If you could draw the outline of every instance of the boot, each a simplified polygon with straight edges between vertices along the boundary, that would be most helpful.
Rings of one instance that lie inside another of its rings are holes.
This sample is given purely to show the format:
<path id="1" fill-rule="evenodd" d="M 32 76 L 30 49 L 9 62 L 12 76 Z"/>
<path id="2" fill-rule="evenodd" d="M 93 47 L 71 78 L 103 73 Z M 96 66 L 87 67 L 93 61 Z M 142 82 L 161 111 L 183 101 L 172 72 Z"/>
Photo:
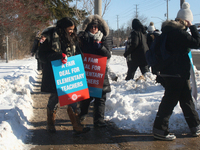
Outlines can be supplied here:
<path id="1" fill-rule="evenodd" d="M 55 133 L 56 131 L 55 127 L 55 123 L 56 111 L 54 110 L 55 111 L 51 111 L 47 106 L 47 131 L 51 133 Z"/>
<path id="2" fill-rule="evenodd" d="M 90 127 L 82 127 L 84 126 L 80 123 L 79 116 L 79 115 L 76 109 L 75 113 L 72 108 L 73 107 L 68 106 L 67 110 L 68 114 L 69 117 L 73 127 L 74 132 L 79 133 L 77 134 L 81 133 L 85 133 L 89 131 L 90 131 Z"/>
<path id="3" fill-rule="evenodd" d="M 104 127 L 108 126 L 107 125 L 104 120 L 105 105 L 105 100 L 102 99 L 94 102 L 93 115 L 94 121 L 93 119 L 94 123 L 94 127 L 99 128 Z"/>

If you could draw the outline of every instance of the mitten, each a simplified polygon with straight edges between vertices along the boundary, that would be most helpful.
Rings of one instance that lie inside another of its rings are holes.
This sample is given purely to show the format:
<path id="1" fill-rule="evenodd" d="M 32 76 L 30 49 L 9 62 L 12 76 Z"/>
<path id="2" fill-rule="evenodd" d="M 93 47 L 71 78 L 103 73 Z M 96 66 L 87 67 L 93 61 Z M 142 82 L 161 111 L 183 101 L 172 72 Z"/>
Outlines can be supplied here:
<path id="1" fill-rule="evenodd" d="M 67 62 L 67 58 L 66 54 L 62 53 L 62 59 L 61 60 L 63 64 L 66 64 Z"/>

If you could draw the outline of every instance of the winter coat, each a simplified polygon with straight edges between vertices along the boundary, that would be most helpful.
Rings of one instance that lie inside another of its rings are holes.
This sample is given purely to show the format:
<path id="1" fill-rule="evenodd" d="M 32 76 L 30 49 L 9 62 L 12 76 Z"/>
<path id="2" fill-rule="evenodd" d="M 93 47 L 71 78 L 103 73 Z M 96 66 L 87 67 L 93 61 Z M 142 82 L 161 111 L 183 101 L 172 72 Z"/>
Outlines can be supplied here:
<path id="1" fill-rule="evenodd" d="M 111 56 L 111 55 L 108 42 L 107 43 L 107 38 L 106 38 L 109 33 L 109 29 L 107 25 L 103 19 L 97 15 L 92 15 L 85 20 L 83 24 L 83 31 L 80 32 L 78 36 L 79 36 L 80 42 L 80 46 L 83 53 L 93 54 L 102 56 L 107 57 L 108 60 Z M 89 36 L 88 29 L 89 31 L 88 26 L 92 21 L 93 19 L 97 19 L 98 21 L 101 25 L 101 31 L 103 34 L 103 36 L 101 40 L 101 44 L 100 47 L 98 47 L 94 44 L 94 40 L 93 38 Z M 110 85 L 107 73 L 107 66 L 106 69 L 103 86 L 103 92 L 106 93 L 111 91 Z"/>
<path id="2" fill-rule="evenodd" d="M 31 50 L 32 55 L 34 56 L 35 54 L 35 58 L 38 59 L 39 58 L 38 55 L 39 45 L 39 41 L 40 39 L 39 38 L 35 38 L 32 49 Z"/>
<path id="3" fill-rule="evenodd" d="M 40 43 L 39 52 L 39 58 L 44 64 L 43 69 L 43 73 L 41 90 L 42 92 L 55 93 L 56 93 L 56 87 L 53 72 L 51 64 L 51 61 L 61 59 L 62 57 L 62 53 L 64 53 L 68 56 L 67 57 L 73 56 L 78 54 L 82 54 L 77 42 L 73 47 L 63 47 L 60 42 L 59 37 L 56 31 L 56 28 L 54 27 L 50 28 L 48 29 L 50 30 L 45 30 L 44 36 L 45 34 L 46 39 L 41 45 Z"/>
<path id="4" fill-rule="evenodd" d="M 160 34 L 156 32 L 149 32 L 147 35 L 147 44 L 150 49 L 150 47 L 155 38 L 159 36 Z"/>
<path id="5" fill-rule="evenodd" d="M 142 33 L 144 32 L 133 30 L 130 34 L 130 35 L 128 39 L 127 45 L 127 49 L 124 54 L 125 58 L 126 57 L 131 54 L 131 60 L 134 64 L 141 65 L 147 65 L 145 54 L 148 49 L 147 43 L 147 39 L 146 34 Z"/>
<path id="6" fill-rule="evenodd" d="M 167 35 L 166 45 L 166 49 L 170 52 L 173 58 L 173 60 L 164 70 L 159 73 L 164 74 L 175 76 L 178 76 L 188 80 L 190 77 L 190 66 L 191 68 L 190 60 L 188 54 L 190 52 L 190 48 L 192 48 L 194 49 L 199 47 L 200 41 L 200 36 L 195 26 L 193 25 L 189 27 L 191 32 L 191 36 L 186 30 L 186 27 L 178 22 L 174 21 L 170 20 L 172 21 L 167 21 L 163 22 L 161 31 L 163 32 L 161 33 L 166 33 Z"/>

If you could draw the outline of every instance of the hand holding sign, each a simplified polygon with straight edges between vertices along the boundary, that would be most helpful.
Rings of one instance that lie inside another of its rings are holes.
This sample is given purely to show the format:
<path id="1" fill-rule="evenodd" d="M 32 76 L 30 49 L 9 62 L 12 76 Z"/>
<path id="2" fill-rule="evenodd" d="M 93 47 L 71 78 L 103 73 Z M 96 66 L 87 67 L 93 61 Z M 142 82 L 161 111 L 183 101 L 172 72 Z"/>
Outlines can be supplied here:
<path id="1" fill-rule="evenodd" d="M 67 58 L 66 54 L 62 53 L 62 59 L 61 60 L 63 64 L 66 64 L 67 62 Z"/>

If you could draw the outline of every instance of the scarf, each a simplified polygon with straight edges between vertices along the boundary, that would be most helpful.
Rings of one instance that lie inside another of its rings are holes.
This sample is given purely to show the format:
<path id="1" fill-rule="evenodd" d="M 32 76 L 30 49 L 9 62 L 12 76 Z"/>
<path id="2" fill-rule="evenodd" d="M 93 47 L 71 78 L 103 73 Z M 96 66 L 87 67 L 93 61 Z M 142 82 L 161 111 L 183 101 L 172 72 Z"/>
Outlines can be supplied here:
<path id="1" fill-rule="evenodd" d="M 90 32 L 88 32 L 89 36 L 90 37 L 91 37 L 96 41 L 101 41 L 103 36 L 103 33 L 100 31 L 99 31 L 95 34 L 94 34 Z"/>

